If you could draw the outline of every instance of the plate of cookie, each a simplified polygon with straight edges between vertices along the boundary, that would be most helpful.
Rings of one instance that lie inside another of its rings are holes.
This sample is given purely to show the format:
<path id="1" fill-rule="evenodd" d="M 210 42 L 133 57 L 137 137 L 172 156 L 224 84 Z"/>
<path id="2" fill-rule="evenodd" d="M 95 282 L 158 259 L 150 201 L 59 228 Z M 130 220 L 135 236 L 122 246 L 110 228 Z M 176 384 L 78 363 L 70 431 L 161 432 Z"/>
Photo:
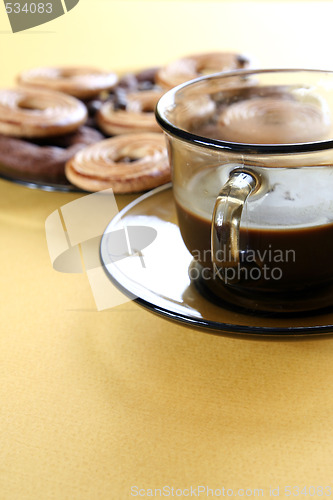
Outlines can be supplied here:
<path id="1" fill-rule="evenodd" d="M 137 193 L 155 188 L 170 181 L 170 170 L 165 139 L 161 129 L 155 119 L 155 106 L 164 92 L 177 85 L 205 74 L 245 68 L 251 64 L 249 58 L 236 53 L 216 52 L 188 56 L 171 62 L 166 65 L 120 75 L 115 72 L 89 67 L 42 67 L 29 69 L 20 73 L 17 78 L 17 87 L 8 89 L 0 89 L 0 177 L 34 188 L 61 191 L 82 191 L 93 192 L 111 188 L 116 193 Z"/>

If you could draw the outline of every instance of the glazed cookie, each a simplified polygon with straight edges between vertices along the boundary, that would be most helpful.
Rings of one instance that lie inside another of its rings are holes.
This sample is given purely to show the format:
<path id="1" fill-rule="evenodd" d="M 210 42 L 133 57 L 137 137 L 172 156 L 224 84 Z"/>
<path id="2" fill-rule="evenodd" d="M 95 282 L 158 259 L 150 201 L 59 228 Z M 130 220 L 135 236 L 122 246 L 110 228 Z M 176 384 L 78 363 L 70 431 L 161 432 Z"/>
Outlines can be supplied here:
<path id="1" fill-rule="evenodd" d="M 74 156 L 66 165 L 65 173 L 69 181 L 80 188 L 89 191 L 100 191 L 111 187 L 115 193 L 128 193 L 144 191 L 166 183 L 170 180 L 170 168 L 167 153 L 165 139 L 163 133 L 141 133 L 112 137 L 86 148 Z"/>
<path id="2" fill-rule="evenodd" d="M 77 130 L 80 126 L 84 124 L 87 118 L 87 110 L 83 103 L 72 97 L 62 93 L 35 89 L 18 88 L 16 89 L 0 90 L 0 134 L 24 138 L 47 137 L 67 134 Z"/>
<path id="3" fill-rule="evenodd" d="M 160 85 L 162 88 L 169 89 L 187 81 L 197 78 L 197 77 L 224 71 L 243 69 L 249 66 L 250 61 L 245 57 L 238 54 L 223 52 L 216 52 L 212 53 L 206 53 L 189 56 L 174 61 L 158 70 L 156 74 L 156 83 Z"/>
<path id="4" fill-rule="evenodd" d="M 102 105 L 97 115 L 97 123 L 101 130 L 107 135 L 116 135 L 143 132 L 160 132 L 161 130 L 156 121 L 154 111 L 157 103 L 164 92 L 153 90 L 125 93 L 123 97 L 124 101 L 120 108 L 119 102 L 109 101 Z"/>
<path id="5" fill-rule="evenodd" d="M 330 119 L 324 108 L 313 102 L 306 102 L 285 98 L 282 94 L 282 97 L 257 97 L 233 103 L 220 114 L 218 121 L 218 127 L 221 138 L 226 141 L 256 144 L 278 144 L 310 142 L 314 140 L 324 140 L 329 132 L 331 124 Z"/>
<path id="6" fill-rule="evenodd" d="M 42 67 L 28 70 L 22 73 L 18 77 L 19 84 L 25 86 L 49 89 L 65 93 L 81 99 L 90 99 L 97 96 L 102 92 L 111 90 L 118 83 L 118 77 L 115 73 L 103 71 L 92 67 Z"/>

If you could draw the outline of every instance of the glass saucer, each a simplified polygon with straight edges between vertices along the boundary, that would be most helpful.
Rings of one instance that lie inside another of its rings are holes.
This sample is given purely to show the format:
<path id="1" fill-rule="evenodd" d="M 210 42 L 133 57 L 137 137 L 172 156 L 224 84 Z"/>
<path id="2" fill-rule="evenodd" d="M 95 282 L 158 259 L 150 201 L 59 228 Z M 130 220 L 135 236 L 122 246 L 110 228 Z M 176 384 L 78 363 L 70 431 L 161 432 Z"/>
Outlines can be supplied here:
<path id="1" fill-rule="evenodd" d="M 163 317 L 183 324 L 192 328 L 198 328 L 207 332 L 223 335 L 229 334 L 249 336 L 306 337 L 333 334 L 333 310 L 318 313 L 294 315 L 287 317 L 267 313 L 263 314 L 240 310 L 221 304 L 217 305 L 200 294 L 196 287 L 189 279 L 188 270 L 193 259 L 184 244 L 179 231 L 171 186 L 169 183 L 138 198 L 122 210 L 109 224 L 101 240 L 100 251 L 102 263 L 107 275 L 116 287 L 139 304 Z M 146 246 L 140 245 L 135 237 L 144 227 L 154 231 L 155 239 L 148 241 Z M 128 251 L 116 249 L 114 234 L 120 230 L 125 231 Z"/>

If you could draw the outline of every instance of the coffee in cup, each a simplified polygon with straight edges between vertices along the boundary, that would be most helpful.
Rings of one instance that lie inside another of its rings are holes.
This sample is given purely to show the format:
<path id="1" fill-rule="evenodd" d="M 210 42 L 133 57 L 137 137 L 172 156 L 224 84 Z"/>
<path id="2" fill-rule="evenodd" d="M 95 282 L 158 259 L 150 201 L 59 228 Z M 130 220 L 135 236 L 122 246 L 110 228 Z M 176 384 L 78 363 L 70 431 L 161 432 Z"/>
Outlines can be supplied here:
<path id="1" fill-rule="evenodd" d="M 240 71 L 201 78 L 175 88 L 163 96 L 157 107 L 157 118 L 166 133 L 172 170 L 173 190 L 180 229 L 184 242 L 194 259 L 189 272 L 191 278 L 201 290 L 210 294 L 217 301 L 251 309 L 286 313 L 313 310 L 333 305 L 333 144 L 332 135 L 333 87 L 333 73 L 310 70 L 259 70 L 255 71 Z"/>

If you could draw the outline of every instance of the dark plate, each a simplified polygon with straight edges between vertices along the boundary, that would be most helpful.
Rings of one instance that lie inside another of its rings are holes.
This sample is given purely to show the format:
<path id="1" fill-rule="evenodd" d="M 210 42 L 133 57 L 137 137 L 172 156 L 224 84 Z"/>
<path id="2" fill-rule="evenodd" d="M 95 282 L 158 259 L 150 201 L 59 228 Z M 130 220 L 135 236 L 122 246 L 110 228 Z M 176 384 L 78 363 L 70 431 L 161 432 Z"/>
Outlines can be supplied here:
<path id="1" fill-rule="evenodd" d="M 22 185 L 32 189 L 38 189 L 46 191 L 71 192 L 81 192 L 83 191 L 70 184 L 54 183 L 50 182 L 30 179 L 20 178 L 16 176 L 5 173 L 1 171 L 1 165 L 0 167 L 0 178 L 10 181 L 14 183 Z"/>

